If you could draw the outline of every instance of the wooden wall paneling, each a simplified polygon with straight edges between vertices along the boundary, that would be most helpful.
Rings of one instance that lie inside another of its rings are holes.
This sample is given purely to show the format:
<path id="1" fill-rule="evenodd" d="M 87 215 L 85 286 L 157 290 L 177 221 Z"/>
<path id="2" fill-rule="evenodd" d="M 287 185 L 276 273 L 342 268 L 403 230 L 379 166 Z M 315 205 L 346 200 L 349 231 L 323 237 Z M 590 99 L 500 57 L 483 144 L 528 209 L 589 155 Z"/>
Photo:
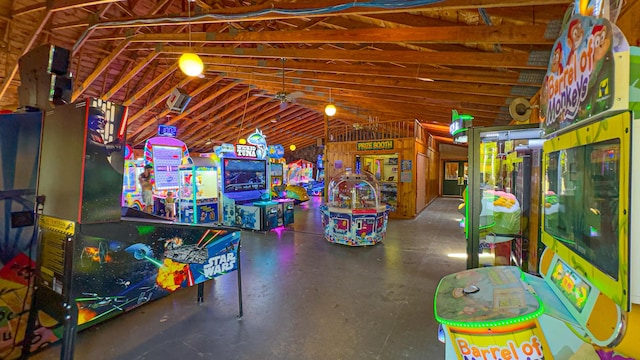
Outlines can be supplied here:
<path id="1" fill-rule="evenodd" d="M 415 217 L 416 213 L 416 182 L 415 169 L 416 147 L 416 142 L 414 138 L 406 138 L 404 139 L 399 139 L 397 144 L 395 146 L 399 155 L 399 164 L 398 203 L 398 208 L 394 217 L 409 218 Z M 411 173 L 411 182 L 402 182 L 402 172 L 401 165 L 403 160 L 411 160 L 411 170 L 407 170 Z"/>
<path id="2" fill-rule="evenodd" d="M 416 186 L 417 190 L 416 195 L 416 213 L 420 213 L 427 205 L 427 181 L 428 163 L 429 159 L 426 154 L 419 152 L 418 151 L 416 159 Z"/>

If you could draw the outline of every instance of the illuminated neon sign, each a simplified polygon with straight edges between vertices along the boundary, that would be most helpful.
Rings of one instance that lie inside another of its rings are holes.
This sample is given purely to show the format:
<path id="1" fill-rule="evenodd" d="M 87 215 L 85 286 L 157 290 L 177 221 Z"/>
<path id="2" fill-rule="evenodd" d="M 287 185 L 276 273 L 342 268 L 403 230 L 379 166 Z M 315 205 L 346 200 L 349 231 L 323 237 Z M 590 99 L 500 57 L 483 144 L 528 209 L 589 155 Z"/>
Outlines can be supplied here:
<path id="1" fill-rule="evenodd" d="M 454 108 L 452 111 L 452 122 L 450 125 L 450 133 L 453 137 L 454 143 L 468 143 L 468 128 L 472 126 L 471 121 L 475 118 L 468 114 L 459 114 Z"/>

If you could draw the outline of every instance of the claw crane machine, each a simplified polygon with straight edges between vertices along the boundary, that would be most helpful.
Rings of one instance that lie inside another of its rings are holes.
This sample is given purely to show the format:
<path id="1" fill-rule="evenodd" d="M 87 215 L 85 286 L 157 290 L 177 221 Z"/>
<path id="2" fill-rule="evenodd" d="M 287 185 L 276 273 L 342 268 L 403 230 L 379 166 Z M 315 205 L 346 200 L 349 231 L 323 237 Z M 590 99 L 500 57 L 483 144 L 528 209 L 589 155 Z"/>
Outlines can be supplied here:
<path id="1" fill-rule="evenodd" d="M 631 185 L 640 174 L 640 147 L 631 144 L 640 144 L 640 115 L 632 110 L 640 109 L 640 92 L 636 86 L 640 81 L 640 48 L 630 48 L 624 36 L 607 15 L 613 10 L 607 1 L 576 1 L 574 15 L 566 21 L 561 35 L 556 41 L 540 97 L 540 127 L 545 141 L 542 145 L 539 200 L 540 222 L 538 228 L 544 249 L 540 255 L 536 274 L 527 273 L 517 266 L 507 266 L 496 255 L 489 266 L 483 266 L 479 256 L 470 260 L 471 269 L 442 277 L 436 292 L 434 314 L 441 327 L 446 359 L 571 359 L 612 359 L 627 360 L 640 358 L 640 267 L 637 260 L 640 256 L 640 191 Z M 483 201 L 484 193 L 472 193 L 471 231 L 483 224 L 478 207 L 496 205 Z M 488 184 L 495 183 L 480 171 L 475 171 L 473 181 Z M 482 153 L 483 143 L 476 143 L 473 150 Z M 470 243 L 480 242 L 477 233 Z M 483 133 L 479 132 L 474 138 L 481 141 Z M 483 157 L 479 154 L 474 154 L 475 160 Z"/>

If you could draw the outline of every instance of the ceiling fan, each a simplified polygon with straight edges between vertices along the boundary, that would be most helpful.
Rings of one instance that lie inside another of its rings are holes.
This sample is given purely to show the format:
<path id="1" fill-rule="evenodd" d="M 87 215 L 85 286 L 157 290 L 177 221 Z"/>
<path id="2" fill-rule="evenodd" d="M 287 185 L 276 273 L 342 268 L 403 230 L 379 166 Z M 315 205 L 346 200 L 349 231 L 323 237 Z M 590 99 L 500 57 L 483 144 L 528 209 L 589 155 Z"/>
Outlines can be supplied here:
<path id="1" fill-rule="evenodd" d="M 270 97 L 280 101 L 280 108 L 284 109 L 291 103 L 295 103 L 297 98 L 303 97 L 306 93 L 299 91 L 295 91 L 290 93 L 285 90 L 285 75 L 284 62 L 287 60 L 284 58 L 282 58 L 282 91 L 278 92 L 274 95 L 266 94 L 256 94 L 253 96 L 264 97 Z"/>

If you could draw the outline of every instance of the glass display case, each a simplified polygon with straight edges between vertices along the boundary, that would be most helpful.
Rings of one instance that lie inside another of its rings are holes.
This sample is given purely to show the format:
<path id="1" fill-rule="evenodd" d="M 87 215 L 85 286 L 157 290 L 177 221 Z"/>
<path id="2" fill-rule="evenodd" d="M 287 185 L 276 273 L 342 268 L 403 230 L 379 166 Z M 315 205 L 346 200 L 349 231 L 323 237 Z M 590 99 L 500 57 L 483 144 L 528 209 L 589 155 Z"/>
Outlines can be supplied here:
<path id="1" fill-rule="evenodd" d="M 325 238 L 330 242 L 353 246 L 359 246 L 374 245 L 382 240 L 385 234 L 388 220 L 389 206 L 381 203 L 379 185 L 372 173 L 366 172 L 359 174 L 352 173 L 351 168 L 334 176 L 331 180 L 328 187 L 329 197 L 327 204 L 322 206 L 322 218 L 325 229 Z"/>

